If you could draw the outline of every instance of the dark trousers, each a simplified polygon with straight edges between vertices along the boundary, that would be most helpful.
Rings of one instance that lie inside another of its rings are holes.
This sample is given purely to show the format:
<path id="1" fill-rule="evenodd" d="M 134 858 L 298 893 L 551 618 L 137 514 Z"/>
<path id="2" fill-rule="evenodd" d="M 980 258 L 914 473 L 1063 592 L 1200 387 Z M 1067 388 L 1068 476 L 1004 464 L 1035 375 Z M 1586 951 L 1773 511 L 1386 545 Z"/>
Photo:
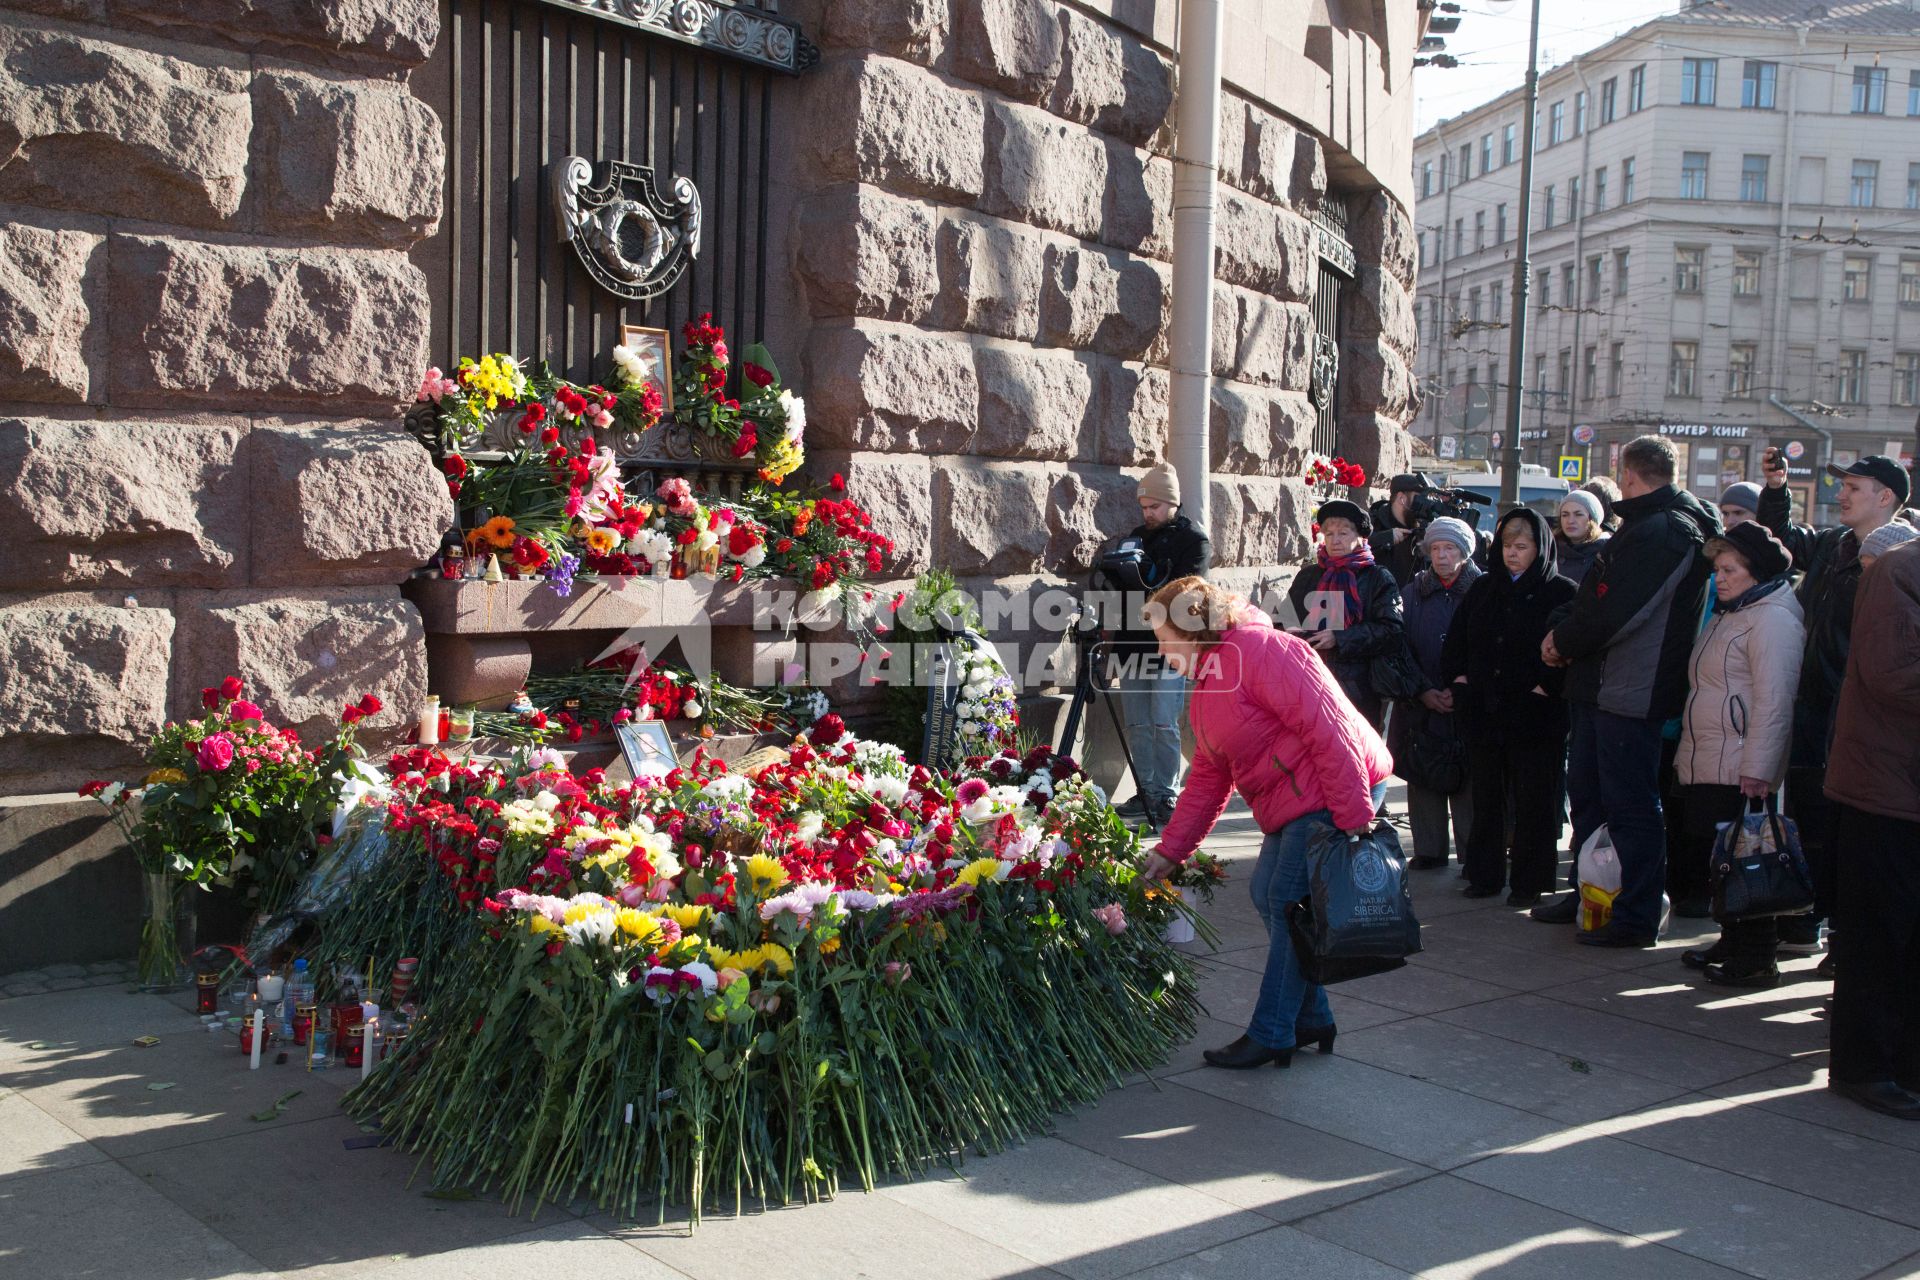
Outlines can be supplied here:
<path id="1" fill-rule="evenodd" d="M 1698 784 L 1681 788 L 1680 797 L 1684 815 L 1681 840 L 1675 847 L 1672 862 L 1685 865 L 1686 871 L 1669 870 L 1669 889 L 1677 900 L 1685 893 L 1705 897 L 1710 889 L 1710 861 L 1720 824 L 1740 822 L 1749 802 L 1736 785 Z M 1742 968 L 1772 966 L 1777 962 L 1778 927 L 1775 917 L 1723 922 L 1721 938 L 1714 949 L 1719 958 Z"/>
<path id="2" fill-rule="evenodd" d="M 1708 860 L 1714 837 L 1713 823 L 1734 820 L 1738 815 L 1739 794 L 1737 787 L 1708 787 L 1680 784 L 1674 764 L 1680 742 L 1674 738 L 1663 743 L 1661 778 L 1662 797 L 1668 851 L 1667 892 L 1676 903 L 1692 898 L 1704 899 L 1709 891 Z M 1731 793 L 1732 799 L 1716 807 L 1712 801 L 1706 802 L 1713 815 L 1705 820 L 1704 841 L 1700 832 L 1701 820 L 1695 819 L 1692 812 L 1696 794 L 1709 789 Z M 1733 806 L 1733 813 L 1723 812 L 1727 802 Z"/>
<path id="3" fill-rule="evenodd" d="M 1469 783 L 1472 793 L 1472 822 L 1464 860 L 1467 877 L 1473 887 L 1496 890 L 1507 884 L 1520 895 L 1551 892 L 1557 863 L 1561 800 L 1564 792 L 1564 740 L 1554 738 L 1503 742 L 1473 742 L 1469 749 Z"/>
<path id="4" fill-rule="evenodd" d="M 1789 769 L 1784 811 L 1796 823 L 1815 888 L 1815 906 L 1812 921 L 1832 920 L 1838 884 L 1837 864 L 1833 852 L 1840 807 L 1827 799 L 1824 793 L 1824 769 L 1800 768 Z"/>
<path id="5" fill-rule="evenodd" d="M 1856 1084 L 1892 1080 L 1920 1090 L 1920 823 L 1877 815 L 1840 804 L 1834 857 L 1839 879 L 1835 932 L 1837 952 L 1832 1014 L 1830 1072 L 1834 1079 Z"/>
<path id="6" fill-rule="evenodd" d="M 1624 717 L 1578 702 L 1570 704 L 1572 736 L 1567 786 L 1576 852 L 1601 824 L 1607 826 L 1620 863 L 1623 886 L 1612 907 L 1611 928 L 1628 934 L 1655 935 L 1660 924 L 1666 857 L 1666 840 L 1659 784 L 1661 722 Z"/>

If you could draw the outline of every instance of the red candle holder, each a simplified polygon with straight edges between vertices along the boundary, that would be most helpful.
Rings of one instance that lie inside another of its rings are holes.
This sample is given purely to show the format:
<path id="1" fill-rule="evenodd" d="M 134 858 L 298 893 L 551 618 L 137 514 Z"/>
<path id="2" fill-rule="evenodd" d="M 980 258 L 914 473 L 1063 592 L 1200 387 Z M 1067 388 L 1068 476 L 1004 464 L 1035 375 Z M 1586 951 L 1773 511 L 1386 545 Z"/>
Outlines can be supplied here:
<path id="1" fill-rule="evenodd" d="M 242 1024 L 240 1039 L 240 1049 L 243 1055 L 251 1056 L 254 1045 L 254 1027 L 251 1017 Z M 263 1023 L 261 1030 L 261 1043 L 262 1051 L 273 1042 L 273 1029 Z"/>
<path id="2" fill-rule="evenodd" d="M 201 973 L 196 976 L 197 1014 L 212 1014 L 218 1012 L 220 977 L 218 973 Z"/>
<path id="3" fill-rule="evenodd" d="M 360 1025 L 364 1019 L 364 1011 L 358 1002 L 342 1002 L 330 1007 L 334 1035 L 336 1045 L 344 1045 L 347 1037 L 353 1027 Z"/>
<path id="4" fill-rule="evenodd" d="M 348 1028 L 345 1033 L 344 1065 L 349 1068 L 359 1069 L 363 1064 L 365 1049 L 365 1039 L 367 1028 L 363 1022 Z"/>
<path id="5" fill-rule="evenodd" d="M 299 1046 L 306 1046 L 312 1031 L 316 1016 L 315 1005 L 296 1005 L 293 1021 L 293 1042 Z"/>

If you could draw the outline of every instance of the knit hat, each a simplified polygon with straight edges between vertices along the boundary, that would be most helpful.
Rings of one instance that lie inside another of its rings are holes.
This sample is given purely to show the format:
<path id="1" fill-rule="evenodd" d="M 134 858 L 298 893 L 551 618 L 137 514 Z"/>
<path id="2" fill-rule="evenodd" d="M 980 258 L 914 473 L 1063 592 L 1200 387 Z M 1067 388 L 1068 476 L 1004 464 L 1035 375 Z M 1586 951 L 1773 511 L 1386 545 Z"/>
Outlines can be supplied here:
<path id="1" fill-rule="evenodd" d="M 1920 531 L 1906 524 L 1895 522 L 1883 526 L 1869 534 L 1861 543 L 1860 555 L 1864 557 L 1883 555 L 1901 545 L 1920 538 Z"/>
<path id="2" fill-rule="evenodd" d="M 1723 507 L 1730 506 L 1757 513 L 1761 494 L 1759 486 L 1751 482 L 1739 482 L 1726 487 L 1720 496 L 1718 505 Z"/>
<path id="3" fill-rule="evenodd" d="M 1315 512 L 1314 520 L 1316 525 L 1323 525 L 1328 518 L 1338 518 L 1348 520 L 1353 526 L 1360 537 L 1368 537 L 1372 531 L 1371 521 L 1367 513 L 1356 503 L 1343 499 L 1336 499 L 1325 503 Z"/>
<path id="4" fill-rule="evenodd" d="M 1422 539 L 1422 546 L 1428 546 L 1437 541 L 1448 542 L 1459 548 L 1463 556 L 1471 557 L 1475 551 L 1477 539 L 1474 532 L 1464 521 L 1451 517 L 1439 517 L 1429 522 Z"/>
<path id="5" fill-rule="evenodd" d="M 1730 548 L 1743 558 L 1756 581 L 1765 582 L 1784 575 L 1792 568 L 1791 556 L 1782 543 L 1765 527 L 1755 522 L 1746 522 L 1727 529 L 1707 541 L 1703 553 L 1710 559 Z"/>
<path id="6" fill-rule="evenodd" d="M 1597 525 L 1603 521 L 1603 507 L 1599 497 L 1592 493 L 1579 489 L 1573 489 L 1561 499 L 1559 506 L 1563 508 L 1570 503 L 1581 506 L 1587 513 L 1591 522 Z"/>
<path id="7" fill-rule="evenodd" d="M 1180 505 L 1180 490 L 1178 476 L 1166 462 L 1155 464 L 1138 482 L 1138 494 L 1140 498 L 1158 500 L 1174 506 Z"/>

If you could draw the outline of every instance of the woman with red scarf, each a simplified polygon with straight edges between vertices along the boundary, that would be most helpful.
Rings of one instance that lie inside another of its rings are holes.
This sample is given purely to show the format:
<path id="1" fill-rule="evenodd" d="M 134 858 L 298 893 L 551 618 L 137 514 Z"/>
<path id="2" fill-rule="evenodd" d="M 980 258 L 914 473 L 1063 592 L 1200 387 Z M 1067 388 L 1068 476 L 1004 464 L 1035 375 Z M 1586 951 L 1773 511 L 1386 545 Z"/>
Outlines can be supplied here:
<path id="1" fill-rule="evenodd" d="M 1371 682 L 1370 668 L 1374 659 L 1393 653 L 1404 644 L 1403 602 L 1399 589 L 1389 570 L 1375 563 L 1367 539 L 1372 527 L 1367 513 L 1356 503 L 1339 499 L 1323 504 L 1314 517 L 1321 539 L 1316 562 L 1302 568 L 1288 592 L 1297 625 L 1288 630 L 1311 644 L 1319 653 L 1354 706 L 1377 731 L 1383 723 L 1384 701 Z"/>

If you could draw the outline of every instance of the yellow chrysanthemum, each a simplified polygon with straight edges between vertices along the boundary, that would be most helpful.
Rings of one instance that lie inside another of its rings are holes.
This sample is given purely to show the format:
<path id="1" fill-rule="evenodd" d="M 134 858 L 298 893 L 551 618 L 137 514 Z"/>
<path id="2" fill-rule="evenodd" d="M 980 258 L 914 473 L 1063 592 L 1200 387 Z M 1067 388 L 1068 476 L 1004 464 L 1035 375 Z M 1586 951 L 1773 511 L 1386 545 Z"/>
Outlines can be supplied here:
<path id="1" fill-rule="evenodd" d="M 560 932 L 560 927 L 543 915 L 537 913 L 528 917 L 527 925 L 530 931 L 536 935 Z"/>
<path id="2" fill-rule="evenodd" d="M 655 937 L 660 931 L 660 921 L 651 914 L 632 908 L 620 908 L 615 913 L 615 925 L 630 939 L 638 943 L 645 943 Z"/>
<path id="3" fill-rule="evenodd" d="M 706 919 L 710 910 L 707 906 L 694 904 L 671 904 L 664 907 L 665 914 L 670 918 L 684 931 L 695 929 Z"/>
<path id="4" fill-rule="evenodd" d="M 565 924 L 575 924 L 593 915 L 599 914 L 610 909 L 601 904 L 590 902 L 572 902 L 564 909 L 563 918 Z"/>
<path id="5" fill-rule="evenodd" d="M 955 882 L 959 884 L 975 885 L 993 882 L 1002 865 L 996 858 L 981 858 L 971 862 L 958 873 Z"/>
<path id="6" fill-rule="evenodd" d="M 187 780 L 186 773 L 176 768 L 168 767 L 155 770 L 148 774 L 144 780 L 146 785 L 183 783 Z"/>
<path id="7" fill-rule="evenodd" d="M 794 968 L 794 960 L 792 954 L 783 946 L 773 943 L 767 943 L 758 948 L 762 955 L 762 965 L 773 969 L 778 975 L 783 976 L 791 974 Z"/>
<path id="8" fill-rule="evenodd" d="M 836 935 L 822 940 L 819 945 L 819 951 L 823 956 L 835 954 L 841 948 L 841 939 Z"/>
<path id="9" fill-rule="evenodd" d="M 786 884 L 790 878 L 788 872 L 776 858 L 763 854 L 754 854 L 747 859 L 745 867 L 750 884 L 758 892 L 765 893 L 775 891 Z"/>

